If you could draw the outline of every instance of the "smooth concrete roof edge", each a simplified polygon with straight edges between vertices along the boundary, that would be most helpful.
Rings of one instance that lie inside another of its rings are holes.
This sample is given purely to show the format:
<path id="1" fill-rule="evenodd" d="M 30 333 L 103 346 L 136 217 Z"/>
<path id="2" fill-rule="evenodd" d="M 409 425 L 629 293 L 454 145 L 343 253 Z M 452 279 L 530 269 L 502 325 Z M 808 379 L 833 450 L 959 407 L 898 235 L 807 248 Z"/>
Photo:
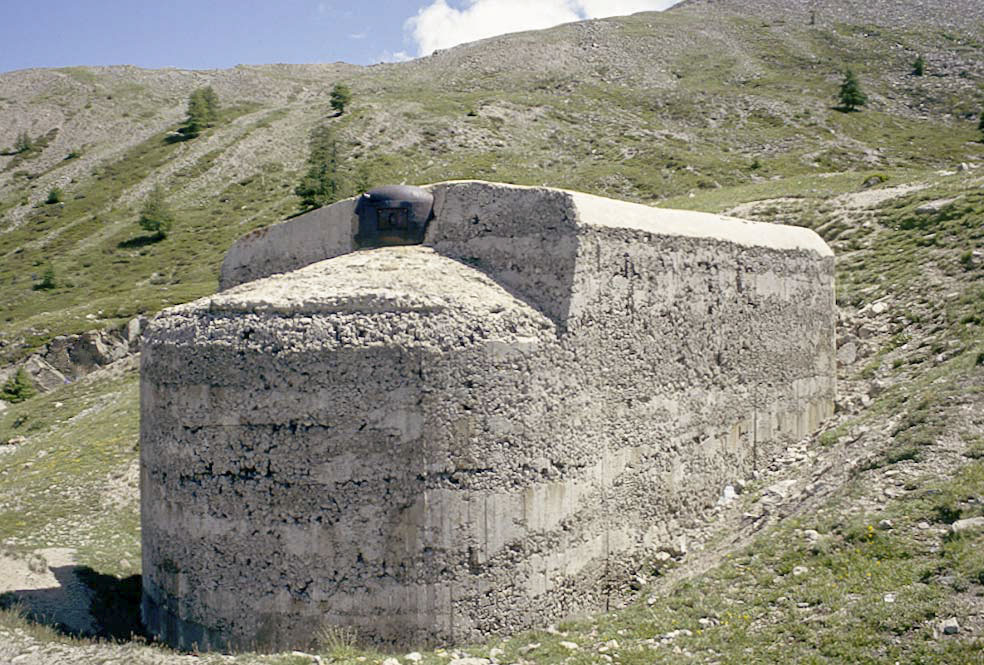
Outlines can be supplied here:
<path id="1" fill-rule="evenodd" d="M 578 214 L 577 223 L 584 226 L 633 229 L 656 235 L 715 239 L 748 247 L 763 247 L 780 250 L 802 250 L 816 252 L 819 256 L 832 257 L 834 253 L 821 237 L 812 230 L 807 228 L 753 221 L 709 213 L 651 206 L 558 188 L 525 186 L 476 180 L 461 180 L 436 183 L 427 187 L 432 188 L 460 184 L 481 184 L 502 188 L 558 191 L 568 196 Z"/>
<path id="2" fill-rule="evenodd" d="M 807 250 L 815 252 L 822 256 L 833 256 L 833 252 L 820 236 L 811 230 L 801 227 L 750 221 L 737 218 L 702 212 L 655 207 L 575 192 L 569 192 L 575 202 L 583 224 L 636 229 L 658 235 L 671 235 L 701 238 L 711 238 L 746 246 L 757 246 L 783 250 Z"/>

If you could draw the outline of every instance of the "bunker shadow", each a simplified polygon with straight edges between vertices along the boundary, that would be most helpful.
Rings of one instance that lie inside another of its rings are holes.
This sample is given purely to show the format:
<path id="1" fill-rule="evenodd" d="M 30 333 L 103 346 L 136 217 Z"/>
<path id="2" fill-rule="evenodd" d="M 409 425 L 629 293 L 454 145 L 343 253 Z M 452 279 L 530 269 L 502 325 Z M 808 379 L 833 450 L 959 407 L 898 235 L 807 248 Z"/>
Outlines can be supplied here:
<path id="1" fill-rule="evenodd" d="M 58 587 L 9 591 L 0 595 L 0 609 L 21 611 L 28 622 L 50 627 L 65 636 L 103 639 L 117 642 L 138 641 L 151 641 L 141 622 L 140 608 L 141 598 L 141 575 L 133 575 L 123 578 L 101 573 L 88 566 L 58 566 L 49 569 L 59 583 Z"/>
<path id="2" fill-rule="evenodd" d="M 120 242 L 116 245 L 118 249 L 136 249 L 155 244 L 163 240 L 165 237 L 158 234 L 149 234 L 134 237 Z"/>

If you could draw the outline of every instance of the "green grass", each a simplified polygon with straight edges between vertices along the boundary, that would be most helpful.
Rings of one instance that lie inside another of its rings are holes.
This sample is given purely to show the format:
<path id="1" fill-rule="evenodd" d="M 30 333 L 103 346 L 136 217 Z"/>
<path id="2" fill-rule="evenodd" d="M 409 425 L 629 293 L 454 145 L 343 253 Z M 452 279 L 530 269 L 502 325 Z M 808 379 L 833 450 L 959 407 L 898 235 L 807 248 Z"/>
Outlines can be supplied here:
<path id="1" fill-rule="evenodd" d="M 164 241 L 145 236 L 137 224 L 138 206 L 119 206 L 120 195 L 182 152 L 182 144 L 167 144 L 162 133 L 135 147 L 115 163 L 100 168 L 88 182 L 65 192 L 65 205 L 36 207 L 21 226 L 0 236 L 0 283 L 4 284 L 0 310 L 1 330 L 9 336 L 22 336 L 28 340 L 28 347 L 0 351 L 8 362 L 23 356 L 55 335 L 81 332 L 94 326 L 89 316 L 97 316 L 97 325 L 114 326 L 139 313 L 150 312 L 215 292 L 219 264 L 226 248 L 240 235 L 286 216 L 285 194 L 291 174 L 281 173 L 229 185 L 208 208 L 174 205 L 177 218 L 174 230 Z M 208 170 L 220 153 L 215 151 L 204 154 L 190 169 L 177 173 L 174 179 L 194 178 Z M 49 262 L 54 267 L 60 286 L 42 293 L 34 289 Z"/>
<path id="2" fill-rule="evenodd" d="M 79 563 L 113 574 L 133 573 L 139 567 L 139 520 L 135 496 L 126 497 L 117 509 L 107 510 L 108 481 L 121 477 L 136 459 L 139 420 L 137 378 L 132 370 L 126 377 L 105 381 L 83 381 L 11 406 L 0 421 L 0 442 L 23 435 L 28 442 L 0 456 L 0 541 L 5 549 L 25 552 L 44 547 L 72 547 L 79 550 Z M 121 559 L 129 560 L 129 569 L 121 570 Z"/>

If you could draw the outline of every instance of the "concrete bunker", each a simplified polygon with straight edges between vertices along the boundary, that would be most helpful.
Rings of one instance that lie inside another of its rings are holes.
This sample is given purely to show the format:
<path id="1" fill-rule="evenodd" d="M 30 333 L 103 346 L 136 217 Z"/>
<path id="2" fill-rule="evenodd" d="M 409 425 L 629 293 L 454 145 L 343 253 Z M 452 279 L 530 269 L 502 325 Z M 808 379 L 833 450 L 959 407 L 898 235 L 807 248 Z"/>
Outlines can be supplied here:
<path id="1" fill-rule="evenodd" d="M 151 632 L 175 647 L 209 649 L 304 649 L 322 622 L 353 626 L 365 641 L 406 644 L 456 643 L 541 625 L 582 610 L 603 608 L 650 556 L 716 500 L 724 486 L 765 466 L 790 442 L 815 429 L 832 412 L 835 389 L 833 255 L 813 231 L 643 206 L 566 191 L 475 182 L 433 184 L 433 214 L 420 245 L 355 251 L 360 220 L 355 199 L 336 204 L 237 241 L 223 263 L 220 294 L 161 312 L 148 329 L 142 354 L 141 459 L 144 621 Z"/>

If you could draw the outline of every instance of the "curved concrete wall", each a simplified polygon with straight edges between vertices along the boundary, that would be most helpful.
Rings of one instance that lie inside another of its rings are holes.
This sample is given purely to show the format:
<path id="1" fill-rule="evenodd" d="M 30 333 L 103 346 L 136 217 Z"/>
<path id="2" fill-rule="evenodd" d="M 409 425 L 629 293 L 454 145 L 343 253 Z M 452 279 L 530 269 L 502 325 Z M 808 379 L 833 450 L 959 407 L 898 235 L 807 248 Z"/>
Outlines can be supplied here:
<path id="1" fill-rule="evenodd" d="M 725 484 L 747 476 L 831 414 L 834 395 L 833 257 L 812 231 L 639 206 L 560 191 L 466 182 L 435 185 L 435 214 L 424 246 L 352 253 L 247 284 L 160 314 L 147 334 L 142 363 L 142 475 L 144 618 L 150 630 L 172 645 L 203 648 L 303 648 L 321 621 L 356 626 L 365 640 L 402 643 L 459 642 L 535 626 L 580 610 L 603 607 L 644 559 L 716 500 Z"/>
<path id="2" fill-rule="evenodd" d="M 348 253 L 356 249 L 355 237 L 358 231 L 358 218 L 356 214 L 357 199 L 347 199 L 336 204 L 311 211 L 280 224 L 256 230 L 237 240 L 227 253 L 220 270 L 220 290 L 274 274 L 287 272 L 312 263 Z"/>

